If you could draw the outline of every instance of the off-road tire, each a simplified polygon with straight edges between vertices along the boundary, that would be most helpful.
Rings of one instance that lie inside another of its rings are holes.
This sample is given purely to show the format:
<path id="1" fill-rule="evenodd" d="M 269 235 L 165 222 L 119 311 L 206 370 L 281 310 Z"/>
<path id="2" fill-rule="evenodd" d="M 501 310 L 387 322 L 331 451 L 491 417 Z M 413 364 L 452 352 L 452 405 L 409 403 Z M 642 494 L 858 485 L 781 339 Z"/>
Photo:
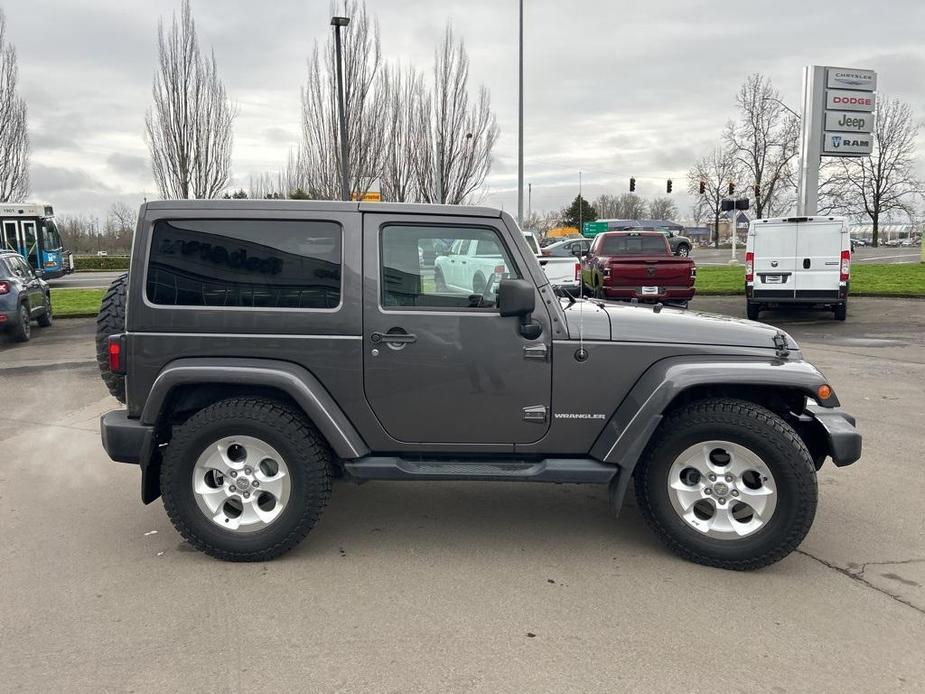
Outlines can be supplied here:
<path id="1" fill-rule="evenodd" d="M 753 570 L 775 563 L 793 551 L 807 534 L 815 515 L 818 490 L 813 460 L 805 445 L 793 428 L 771 411 L 754 403 L 732 399 L 710 399 L 695 402 L 674 411 L 662 422 L 634 472 L 637 503 L 642 515 L 660 540 L 679 556 L 696 563 L 731 570 Z M 759 456 L 774 476 L 777 489 L 777 505 L 768 523 L 753 534 L 740 539 L 726 540 L 709 537 L 688 526 L 673 508 L 667 492 L 668 472 L 677 455 L 698 442 L 717 439 L 729 441 L 748 448 Z"/>
<path id="2" fill-rule="evenodd" d="M 31 320 L 29 307 L 25 304 L 21 304 L 18 311 L 18 321 L 14 324 L 13 331 L 13 339 L 18 342 L 28 342 L 31 338 Z"/>
<path id="3" fill-rule="evenodd" d="M 165 510 L 177 531 L 195 548 L 218 559 L 244 562 L 267 561 L 280 556 L 299 544 L 316 523 L 329 498 L 331 491 L 332 452 L 321 435 L 300 412 L 272 400 L 260 398 L 232 398 L 207 406 L 175 429 L 162 460 L 160 482 Z M 192 488 L 192 474 L 197 459 L 206 447 L 222 437 L 234 435 L 255 436 L 269 443 L 283 456 L 291 479 L 291 489 L 288 504 L 279 517 L 270 525 L 253 533 L 237 534 L 219 527 L 198 508 Z"/>
<path id="4" fill-rule="evenodd" d="M 834 316 L 835 320 L 840 321 L 845 321 L 847 317 L 847 302 L 835 305 L 834 312 Z"/>
<path id="5" fill-rule="evenodd" d="M 759 318 L 761 308 L 760 305 L 756 303 L 748 302 L 746 308 L 747 318 L 750 320 L 757 321 Z"/>
<path id="6" fill-rule="evenodd" d="M 108 345 L 108 336 L 124 332 L 125 325 L 126 292 L 128 277 L 127 272 L 114 280 L 104 295 L 97 318 L 96 339 L 96 353 L 98 365 L 102 379 L 110 393 L 120 402 L 124 404 L 126 400 L 125 381 L 125 376 L 112 373 L 109 368 Z"/>
<path id="7" fill-rule="evenodd" d="M 45 310 L 42 315 L 38 319 L 38 325 L 43 328 L 47 328 L 53 326 L 53 310 L 50 296 L 46 296 L 45 301 Z"/>

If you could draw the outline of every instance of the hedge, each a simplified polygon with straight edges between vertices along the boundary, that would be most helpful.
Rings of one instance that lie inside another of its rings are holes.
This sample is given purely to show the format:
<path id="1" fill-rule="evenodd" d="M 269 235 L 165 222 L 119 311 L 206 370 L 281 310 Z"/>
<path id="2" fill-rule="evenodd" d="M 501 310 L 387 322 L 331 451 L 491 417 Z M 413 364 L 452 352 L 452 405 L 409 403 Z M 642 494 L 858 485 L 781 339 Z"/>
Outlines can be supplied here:
<path id="1" fill-rule="evenodd" d="M 75 271 L 90 270 L 127 270 L 129 267 L 129 256 L 105 256 L 101 257 L 95 256 L 74 256 Z"/>

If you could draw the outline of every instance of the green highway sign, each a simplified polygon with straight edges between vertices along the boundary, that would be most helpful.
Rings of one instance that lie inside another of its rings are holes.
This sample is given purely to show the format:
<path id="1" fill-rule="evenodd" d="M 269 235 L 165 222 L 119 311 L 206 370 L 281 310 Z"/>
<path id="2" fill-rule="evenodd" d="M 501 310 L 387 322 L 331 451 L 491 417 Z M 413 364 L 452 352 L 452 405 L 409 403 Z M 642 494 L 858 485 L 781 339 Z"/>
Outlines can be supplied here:
<path id="1" fill-rule="evenodd" d="M 587 222 L 583 224 L 582 235 L 586 237 L 593 237 L 600 233 L 608 231 L 608 222 Z"/>

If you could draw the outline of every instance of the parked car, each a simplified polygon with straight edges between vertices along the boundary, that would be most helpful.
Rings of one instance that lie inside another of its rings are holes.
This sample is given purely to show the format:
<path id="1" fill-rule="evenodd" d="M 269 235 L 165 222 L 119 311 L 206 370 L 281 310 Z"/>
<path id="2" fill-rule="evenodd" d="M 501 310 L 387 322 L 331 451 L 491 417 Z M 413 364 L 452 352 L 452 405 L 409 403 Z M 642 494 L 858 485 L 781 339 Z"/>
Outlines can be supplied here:
<path id="1" fill-rule="evenodd" d="M 663 232 L 666 236 L 673 254 L 682 257 L 689 257 L 693 245 L 691 239 L 672 230 L 668 230 Z"/>
<path id="2" fill-rule="evenodd" d="M 757 321 L 761 310 L 771 307 L 782 307 L 796 305 L 820 305 L 832 309 L 836 320 L 845 321 L 847 312 L 851 259 L 851 246 L 847 220 L 836 217 L 758 219 L 750 222 L 746 244 L 745 273 L 747 317 Z"/>
<path id="3" fill-rule="evenodd" d="M 536 235 L 532 232 L 524 231 L 524 237 L 532 252 L 536 255 L 541 266 L 558 295 L 576 294 L 580 286 L 580 254 L 556 255 L 550 255 L 546 253 L 546 249 L 539 246 Z"/>
<path id="4" fill-rule="evenodd" d="M 666 235 L 662 232 L 625 231 L 621 232 L 605 232 L 596 236 L 582 267 L 582 278 L 587 289 L 593 296 L 604 299 L 633 300 L 647 302 L 678 303 L 684 305 L 695 295 L 696 265 L 691 258 L 673 256 Z"/>
<path id="5" fill-rule="evenodd" d="M 53 315 L 49 285 L 36 275 L 24 257 L 12 252 L 0 251 L 0 329 L 11 332 L 17 341 L 28 341 L 31 337 L 31 322 L 36 319 L 41 327 L 51 327 L 53 320 Z"/>
<path id="6" fill-rule="evenodd" d="M 381 203 L 186 200 L 150 202 L 141 208 L 130 270 L 105 294 L 98 322 L 107 385 L 127 406 L 102 415 L 101 441 L 112 460 L 139 465 L 144 503 L 163 497 L 167 516 L 194 548 L 228 561 L 265 561 L 284 554 L 311 532 L 329 499 L 335 474 L 351 480 L 519 481 L 608 484 L 612 511 L 618 512 L 627 489 L 634 485 L 639 510 L 657 536 L 682 557 L 712 566 L 741 570 L 765 567 L 792 552 L 809 531 L 817 505 L 816 471 L 830 456 L 839 467 L 859 459 L 862 439 L 822 374 L 805 360 L 792 337 L 772 326 L 691 312 L 557 298 L 511 215 L 487 208 Z M 472 301 L 470 278 L 449 279 L 458 291 L 435 291 L 416 249 L 450 236 L 457 263 L 485 254 L 508 275 Z"/>
<path id="7" fill-rule="evenodd" d="M 558 241 L 542 248 L 542 255 L 548 257 L 576 257 L 576 254 L 580 257 L 589 251 L 591 244 L 591 239 L 581 238 Z"/>

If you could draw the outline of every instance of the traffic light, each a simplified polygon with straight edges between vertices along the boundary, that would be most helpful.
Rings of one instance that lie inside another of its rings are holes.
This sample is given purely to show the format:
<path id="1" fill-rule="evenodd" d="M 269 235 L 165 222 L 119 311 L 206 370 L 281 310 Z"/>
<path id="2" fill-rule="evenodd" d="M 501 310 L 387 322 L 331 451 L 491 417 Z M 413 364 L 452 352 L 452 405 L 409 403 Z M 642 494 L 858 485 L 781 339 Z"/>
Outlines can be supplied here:
<path id="1" fill-rule="evenodd" d="M 730 180 L 728 187 L 728 194 L 729 196 L 733 196 L 735 191 L 735 184 L 731 181 Z"/>
<path id="2" fill-rule="evenodd" d="M 699 194 L 703 195 L 704 193 L 705 195 L 705 181 L 701 180 L 699 183 Z"/>
<path id="3" fill-rule="evenodd" d="M 672 191 L 673 184 L 671 178 L 667 180 L 666 192 L 670 194 Z"/>
<path id="4" fill-rule="evenodd" d="M 631 177 L 629 183 L 629 188 L 630 192 L 634 192 L 636 187 L 636 179 L 633 177 Z"/>

